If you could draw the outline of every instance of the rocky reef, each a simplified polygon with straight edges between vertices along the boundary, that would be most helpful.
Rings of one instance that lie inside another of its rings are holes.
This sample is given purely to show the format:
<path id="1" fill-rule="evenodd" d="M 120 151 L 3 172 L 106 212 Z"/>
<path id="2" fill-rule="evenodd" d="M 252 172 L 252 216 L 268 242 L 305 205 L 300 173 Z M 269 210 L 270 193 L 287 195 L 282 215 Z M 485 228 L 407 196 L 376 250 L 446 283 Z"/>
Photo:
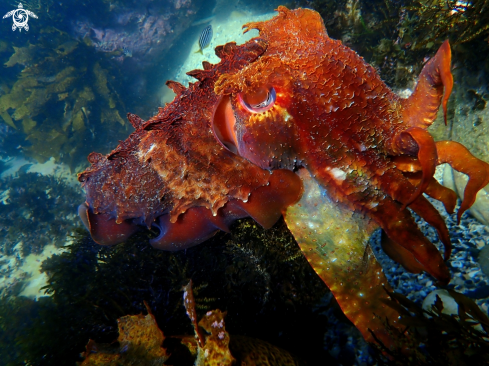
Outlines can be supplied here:
<path id="1" fill-rule="evenodd" d="M 72 21 L 73 31 L 79 38 L 83 39 L 98 51 L 111 54 L 114 59 L 121 62 L 128 58 L 132 58 L 131 63 L 141 69 L 155 63 L 154 58 L 160 59 L 162 52 L 167 51 L 176 38 L 192 23 L 201 2 L 193 0 L 175 0 L 157 3 L 147 0 L 143 1 L 120 2 L 109 2 L 109 11 L 105 17 L 82 17 Z"/>
<path id="2" fill-rule="evenodd" d="M 230 234 L 219 234 L 204 245 L 173 253 L 153 250 L 145 243 L 152 232 L 140 233 L 124 244 L 114 247 L 102 247 L 94 243 L 84 231 L 79 231 L 65 253 L 54 256 L 43 263 L 43 270 L 50 276 L 45 291 L 52 296 L 34 301 L 21 297 L 0 298 L 0 353 L 7 364 L 26 360 L 36 365 L 71 364 L 82 361 L 80 354 L 84 351 L 85 364 L 108 365 L 113 359 L 121 363 L 151 359 L 152 364 L 166 364 L 193 365 L 199 354 L 197 329 L 203 340 L 201 357 L 207 347 L 209 354 L 220 338 L 211 324 L 223 324 L 221 339 L 228 337 L 229 342 L 218 349 L 229 350 L 235 359 L 243 361 L 252 355 L 263 362 L 277 359 L 279 354 L 295 364 L 393 364 L 380 353 L 384 350 L 380 343 L 377 351 L 361 343 L 363 337 L 344 316 L 334 300 L 329 302 L 328 291 L 306 261 L 282 222 L 267 232 L 250 220 L 241 220 Z M 391 329 L 399 347 L 391 356 L 410 365 L 431 364 L 442 349 L 450 349 L 442 359 L 458 362 L 483 359 L 487 346 L 486 333 L 474 328 L 474 319 L 486 328 L 486 317 L 472 301 L 452 291 L 467 317 L 456 319 L 442 312 L 444 304 L 436 303 L 430 314 L 433 318 L 426 318 L 420 306 L 398 294 L 391 294 L 393 301 L 385 305 L 395 307 L 405 315 L 410 337 Z M 182 297 L 182 288 L 193 279 L 193 296 L 185 308 L 186 297 Z M 402 356 L 402 349 L 407 345 L 419 350 L 408 360 Z M 464 355 L 459 352 L 469 348 L 475 352 Z M 471 336 L 460 339 L 458 333 Z M 269 362 L 278 365 L 290 364 Z"/>

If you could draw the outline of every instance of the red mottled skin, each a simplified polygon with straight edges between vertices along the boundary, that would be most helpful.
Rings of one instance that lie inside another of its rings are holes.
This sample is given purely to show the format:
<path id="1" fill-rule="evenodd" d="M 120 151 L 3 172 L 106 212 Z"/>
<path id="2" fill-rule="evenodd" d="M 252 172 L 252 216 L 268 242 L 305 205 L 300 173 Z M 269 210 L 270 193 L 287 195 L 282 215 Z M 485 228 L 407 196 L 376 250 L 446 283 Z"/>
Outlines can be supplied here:
<path id="1" fill-rule="evenodd" d="M 296 202 L 302 194 L 302 183 L 294 173 L 286 170 L 270 171 L 262 169 L 243 158 L 226 150 L 213 135 L 212 120 L 222 98 L 214 93 L 214 83 L 224 72 L 235 72 L 254 60 L 266 50 L 263 42 L 252 42 L 238 48 L 233 42 L 216 48 L 216 54 L 223 60 L 215 66 L 204 61 L 204 70 L 195 70 L 188 73 L 199 80 L 186 88 L 176 82 L 170 81 L 166 84 L 177 94 L 174 101 L 160 110 L 157 115 L 146 121 L 133 114 L 127 116 L 136 130 L 112 152 L 106 156 L 92 152 L 88 158 L 92 166 L 80 174 L 78 178 L 86 191 L 86 202 L 79 207 L 79 214 L 96 242 L 103 245 L 113 245 L 124 241 L 142 226 L 157 226 L 161 234 L 150 243 L 158 249 L 179 250 L 202 242 L 219 230 L 228 230 L 229 225 L 236 219 L 250 216 L 266 228 L 271 227 L 278 219 L 287 206 Z"/>
<path id="2" fill-rule="evenodd" d="M 472 156 L 463 145 L 449 141 L 435 142 L 426 129 L 434 120 L 441 104 L 446 118 L 447 103 L 453 84 L 450 68 L 451 52 L 448 42 L 444 42 L 436 54 L 424 67 L 415 90 L 409 99 L 401 99 L 384 84 L 372 67 L 353 51 L 338 41 L 330 39 L 318 13 L 307 9 L 289 10 L 281 6 L 278 15 L 269 21 L 247 24 L 246 29 L 257 28 L 261 35 L 241 46 L 231 43 L 215 48 L 222 61 L 218 64 L 203 63 L 204 69 L 188 72 L 198 80 L 187 88 L 173 81 L 166 83 L 176 94 L 175 99 L 147 122 L 132 114 L 127 115 L 136 130 L 108 156 L 93 153 L 88 157 L 92 166 L 78 176 L 87 193 L 86 202 L 79 207 L 79 214 L 97 243 L 111 245 L 124 241 L 142 226 L 160 228 L 160 235 L 150 243 L 158 249 L 177 250 L 200 243 L 219 230 L 227 230 L 235 219 L 250 216 L 265 227 L 270 227 L 284 212 L 301 198 L 304 186 L 296 171 L 303 167 L 338 206 L 380 226 L 386 234 L 384 250 L 412 272 L 426 271 L 443 283 L 450 280 L 449 272 L 439 251 L 420 231 L 407 207 L 412 209 L 437 230 L 445 249 L 445 260 L 450 256 L 450 239 L 444 220 L 422 193 L 442 201 L 449 212 L 453 212 L 456 200 L 454 193 L 438 184 L 432 177 L 437 164 L 446 163 L 470 177 L 458 216 L 471 206 L 478 191 L 489 183 L 489 165 Z M 358 304 L 351 304 L 363 318 L 385 313 L 379 298 L 369 298 L 373 312 L 358 312 Z M 348 309 L 349 294 L 339 291 L 342 309 Z M 376 270 L 377 288 L 385 282 L 380 270 Z M 319 274 L 322 259 L 309 260 Z M 366 338 L 368 321 L 358 325 Z M 363 278 L 351 278 L 358 286 Z"/>

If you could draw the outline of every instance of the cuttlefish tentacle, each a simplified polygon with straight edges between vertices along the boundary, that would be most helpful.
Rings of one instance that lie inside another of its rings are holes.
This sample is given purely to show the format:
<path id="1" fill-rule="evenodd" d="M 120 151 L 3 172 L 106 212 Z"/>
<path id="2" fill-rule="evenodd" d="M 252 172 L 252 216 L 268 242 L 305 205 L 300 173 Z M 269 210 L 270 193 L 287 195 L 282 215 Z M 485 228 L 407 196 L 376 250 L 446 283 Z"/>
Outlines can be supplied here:
<path id="1" fill-rule="evenodd" d="M 441 103 L 443 109 L 445 124 L 447 123 L 447 103 L 453 87 L 453 77 L 451 73 L 451 52 L 449 42 L 445 41 L 431 60 L 424 66 L 413 94 L 409 98 L 401 100 L 402 108 L 401 116 L 404 122 L 409 128 L 395 131 L 393 138 L 392 155 L 404 154 L 417 156 L 423 174 L 416 191 L 408 200 L 403 203 L 403 209 L 413 203 L 427 188 L 434 174 L 437 163 L 437 150 L 436 145 L 432 137 L 426 130 L 435 120 Z"/>
<path id="2" fill-rule="evenodd" d="M 316 180 L 324 187 L 328 187 L 328 191 L 331 197 L 354 210 L 368 214 L 386 233 L 391 240 L 411 254 L 419 263 L 422 268 L 443 283 L 449 283 L 449 272 L 438 249 L 424 236 L 416 224 L 409 211 L 401 206 L 403 198 L 415 192 L 415 188 L 401 172 L 394 168 L 393 164 L 379 156 L 351 149 L 342 153 L 341 165 L 338 161 L 335 168 L 320 168 L 328 165 L 326 161 L 313 154 L 307 159 L 307 169 L 313 173 Z M 439 236 L 445 247 L 445 257 L 448 258 L 451 248 L 448 230 L 442 218 L 438 212 L 422 195 L 412 205 L 413 210 L 438 231 Z"/>
<path id="3" fill-rule="evenodd" d="M 426 189 L 434 175 L 437 163 L 437 152 L 436 145 L 432 137 L 425 129 L 418 127 L 412 127 L 401 133 L 398 138 L 401 152 L 409 154 L 416 154 L 422 171 L 422 178 L 415 192 L 411 195 L 409 199 L 403 203 L 402 209 L 404 209 L 415 201 Z"/>
<path id="4" fill-rule="evenodd" d="M 413 127 L 419 127 L 425 129 L 431 125 L 436 118 L 439 107 L 441 102 L 443 108 L 445 125 L 447 124 L 447 105 L 453 86 L 453 77 L 451 73 L 451 50 L 448 40 L 445 40 L 434 57 L 430 59 L 423 69 L 419 76 L 419 80 L 414 92 L 409 98 L 402 100 L 402 117 L 404 122 Z"/>
<path id="5" fill-rule="evenodd" d="M 449 272 L 437 248 L 422 234 L 408 210 L 399 210 L 399 204 L 390 199 L 385 199 L 382 203 L 377 206 L 376 209 L 369 212 L 370 217 L 374 219 L 382 228 L 390 239 L 410 252 L 423 267 L 424 270 L 429 273 L 443 283 L 448 283 L 450 278 Z"/>
<path id="6" fill-rule="evenodd" d="M 330 289 L 346 316 L 355 324 L 367 341 L 374 342 L 370 329 L 387 346 L 392 345 L 392 340 L 387 333 L 383 322 L 386 318 L 396 326 L 399 316 L 397 312 L 383 303 L 387 296 L 383 287 L 390 288 L 383 271 L 368 245 L 369 237 L 377 227 L 375 222 L 336 203 L 309 173 L 306 169 L 301 169 L 298 173 L 304 184 L 304 193 L 300 201 L 295 205 L 288 207 L 284 216 L 288 227 L 299 244 L 303 253 L 316 272 Z"/>
<path id="7" fill-rule="evenodd" d="M 457 213 L 457 221 L 460 223 L 461 216 L 467 209 L 471 207 L 475 200 L 478 191 L 489 184 L 489 164 L 473 156 L 466 147 L 459 143 L 454 141 L 441 141 L 436 143 L 438 154 L 438 164 L 447 163 L 454 169 L 469 176 L 469 180 L 464 191 L 464 195 L 461 206 Z"/>
<path id="8" fill-rule="evenodd" d="M 400 170 L 413 186 L 418 186 L 422 178 L 422 168 L 417 158 L 411 156 L 403 155 L 390 158 L 398 170 Z M 456 193 L 450 189 L 443 186 L 434 178 L 431 178 L 424 192 L 427 195 L 443 203 L 446 210 L 449 214 L 453 213 L 456 205 L 457 197 Z"/>
<path id="9" fill-rule="evenodd" d="M 454 169 L 469 176 L 469 181 L 464 191 L 464 195 L 461 206 L 457 213 L 457 220 L 460 222 L 461 217 L 466 210 L 471 207 L 476 198 L 477 192 L 489 184 L 489 164 L 473 156 L 468 149 L 458 142 L 452 141 L 439 141 L 435 143 L 437 160 L 436 165 L 447 163 Z M 418 158 L 406 156 L 392 157 L 397 169 L 409 173 L 415 173 L 407 176 L 413 183 L 421 181 L 417 186 L 420 187 L 425 176 L 425 172 L 422 161 Z M 448 213 L 453 213 L 456 202 L 456 194 L 451 190 L 442 186 L 431 178 L 423 192 L 438 200 L 443 202 Z M 419 179 L 419 172 L 423 172 L 423 177 Z"/>
<path id="10" fill-rule="evenodd" d="M 430 225 L 436 229 L 438 234 L 439 238 L 443 244 L 445 249 L 444 254 L 444 258 L 446 261 L 450 257 L 451 251 L 451 243 L 448 229 L 445 222 L 440 214 L 436 209 L 425 197 L 421 196 L 415 201 L 411 204 L 410 208 L 417 214 L 421 217 Z"/>
<path id="11" fill-rule="evenodd" d="M 445 209 L 449 214 L 453 214 L 456 205 L 457 199 L 457 194 L 452 190 L 443 186 L 434 178 L 432 178 L 427 187 L 424 193 L 425 193 L 432 198 L 437 200 L 443 203 Z M 418 181 L 422 178 L 416 178 L 412 176 L 406 177 L 411 181 L 413 185 L 417 185 L 416 181 Z"/>
<path id="12" fill-rule="evenodd" d="M 407 270 L 412 273 L 419 273 L 425 271 L 425 267 L 417 260 L 413 253 L 408 250 L 390 238 L 383 231 L 382 235 L 381 244 L 383 250 L 390 258 L 399 263 Z"/>
<path id="13" fill-rule="evenodd" d="M 444 255 L 445 259 L 449 258 L 451 251 L 451 244 L 448 230 L 444 221 L 440 214 L 428 200 L 422 196 L 419 196 L 410 206 L 411 209 L 421 217 L 430 225 L 436 229 L 439 237 L 445 247 L 445 251 Z M 406 177 L 402 173 L 395 169 L 390 169 L 383 174 L 380 178 L 382 188 L 389 194 L 391 198 L 397 201 L 402 202 L 403 197 L 412 193 L 414 187 Z M 409 250 L 406 244 L 398 243 L 402 246 Z M 401 211 L 406 211 L 405 207 L 401 207 Z M 392 220 L 391 216 L 387 216 L 387 220 Z M 411 216 L 409 212 L 407 216 Z M 431 271 L 430 274 L 434 275 Z M 394 184 L 391 182 L 397 182 Z"/>

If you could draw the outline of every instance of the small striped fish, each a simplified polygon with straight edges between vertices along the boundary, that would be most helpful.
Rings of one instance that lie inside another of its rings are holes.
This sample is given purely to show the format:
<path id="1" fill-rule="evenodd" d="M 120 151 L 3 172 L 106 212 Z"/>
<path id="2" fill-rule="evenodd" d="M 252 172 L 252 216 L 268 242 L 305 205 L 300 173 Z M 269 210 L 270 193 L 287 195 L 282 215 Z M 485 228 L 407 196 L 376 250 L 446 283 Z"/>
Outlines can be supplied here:
<path id="1" fill-rule="evenodd" d="M 213 34 L 212 26 L 208 24 L 203 30 L 199 38 L 199 50 L 195 52 L 199 52 L 203 55 L 203 49 L 209 45 L 211 41 Z"/>

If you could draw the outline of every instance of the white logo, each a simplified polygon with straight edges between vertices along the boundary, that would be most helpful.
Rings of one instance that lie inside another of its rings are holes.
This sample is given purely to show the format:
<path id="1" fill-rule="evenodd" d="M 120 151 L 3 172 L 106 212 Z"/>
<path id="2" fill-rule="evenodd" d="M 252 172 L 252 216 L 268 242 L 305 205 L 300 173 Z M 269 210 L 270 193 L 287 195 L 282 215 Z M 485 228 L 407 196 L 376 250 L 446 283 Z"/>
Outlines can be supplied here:
<path id="1" fill-rule="evenodd" d="M 38 17 L 32 12 L 23 8 L 23 4 L 19 3 L 18 8 L 9 12 L 3 16 L 4 19 L 8 17 L 12 16 L 13 22 L 12 30 L 15 31 L 18 27 L 19 31 L 21 31 L 23 27 L 27 32 L 29 29 L 29 27 L 27 23 L 28 21 L 29 16 L 33 16 L 32 17 L 37 19 Z"/>

